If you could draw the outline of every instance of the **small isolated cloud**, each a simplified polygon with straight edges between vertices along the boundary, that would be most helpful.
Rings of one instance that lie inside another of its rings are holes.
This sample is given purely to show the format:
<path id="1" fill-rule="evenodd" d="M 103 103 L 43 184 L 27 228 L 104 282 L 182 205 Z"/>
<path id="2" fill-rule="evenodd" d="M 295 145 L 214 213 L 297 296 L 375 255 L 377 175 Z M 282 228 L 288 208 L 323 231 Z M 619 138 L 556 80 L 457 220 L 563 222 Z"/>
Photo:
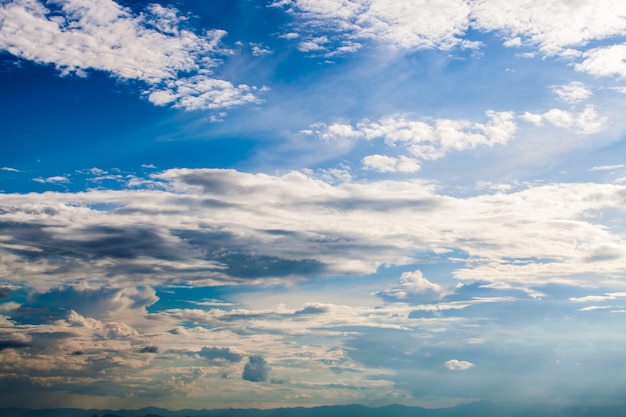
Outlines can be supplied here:
<path id="1" fill-rule="evenodd" d="M 16 172 L 20 172 L 19 170 L 11 167 L 1 167 L 0 169 L 1 171 Z"/>
<path id="2" fill-rule="evenodd" d="M 438 284 L 430 282 L 429 280 L 425 278 L 420 270 L 418 270 L 411 272 L 406 272 L 402 274 L 397 284 L 386 291 L 378 293 L 379 295 L 392 298 L 398 300 L 403 300 L 419 298 L 421 299 L 426 298 L 432 299 L 440 298 L 446 294 L 446 289 Z"/>
<path id="3" fill-rule="evenodd" d="M 218 360 L 223 360 L 231 362 L 238 362 L 242 360 L 244 356 L 228 347 L 203 347 L 198 353 L 198 355 L 211 361 Z"/>
<path id="4" fill-rule="evenodd" d="M 261 356 L 254 355 L 248 357 L 248 363 L 244 367 L 242 377 L 245 380 L 253 382 L 261 382 L 269 380 L 269 376 L 270 368 L 265 359 Z"/>
<path id="5" fill-rule="evenodd" d="M 583 101 L 590 97 L 592 94 L 591 90 L 584 85 L 583 83 L 579 82 L 572 82 L 566 85 L 557 86 L 553 87 L 553 92 L 562 100 L 568 103 L 573 104 Z"/>
<path id="6" fill-rule="evenodd" d="M 255 43 L 250 43 L 251 48 L 252 50 L 252 54 L 255 56 L 261 56 L 269 54 L 273 53 L 272 52 L 269 48 L 265 47 L 263 44 Z"/>
<path id="7" fill-rule="evenodd" d="M 445 362 L 444 365 L 446 368 L 452 371 L 464 371 L 474 367 L 474 364 L 468 361 L 462 361 L 456 359 L 452 359 Z"/>

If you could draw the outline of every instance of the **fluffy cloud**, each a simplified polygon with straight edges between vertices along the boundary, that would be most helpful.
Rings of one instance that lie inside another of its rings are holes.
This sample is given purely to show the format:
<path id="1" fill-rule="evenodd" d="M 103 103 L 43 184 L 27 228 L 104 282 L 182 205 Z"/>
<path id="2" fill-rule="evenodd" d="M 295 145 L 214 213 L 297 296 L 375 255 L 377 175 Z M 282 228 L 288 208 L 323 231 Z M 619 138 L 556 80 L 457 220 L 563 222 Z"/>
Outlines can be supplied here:
<path id="1" fill-rule="evenodd" d="M 592 134 L 597 133 L 603 130 L 607 122 L 607 118 L 598 115 L 594 107 L 590 105 L 585 107 L 582 111 L 576 114 L 569 111 L 555 108 L 549 110 L 542 114 L 537 114 L 526 112 L 521 118 L 540 127 L 544 121 L 556 127 L 566 129 L 572 129 L 579 134 Z"/>
<path id="2" fill-rule="evenodd" d="M 412 173 L 419 171 L 420 167 L 419 163 L 415 160 L 405 156 L 393 157 L 382 155 L 368 155 L 361 162 L 364 168 L 365 169 L 369 169 L 380 172 L 389 172 Z"/>
<path id="3" fill-rule="evenodd" d="M 431 282 L 425 278 L 420 270 L 417 270 L 413 272 L 406 272 L 402 274 L 397 284 L 393 287 L 384 292 L 378 293 L 380 295 L 398 300 L 414 301 L 416 299 L 425 298 L 427 299 L 440 298 L 446 294 L 447 292 L 445 288 L 438 284 Z"/>
<path id="4" fill-rule="evenodd" d="M 431 1 L 414 2 L 405 0 L 397 1 L 392 4 L 382 1 L 350 1 L 334 0 L 319 2 L 304 0 L 294 0 L 292 1 L 276 1 L 273 5 L 285 7 L 300 18 L 311 22 L 312 34 L 321 29 L 335 33 L 342 38 L 355 39 L 376 39 L 399 47 L 416 48 L 438 48 L 447 49 L 463 43 L 459 37 L 468 26 L 470 6 L 464 0 L 457 0 L 453 2 Z M 316 49 L 331 48 L 335 45 L 320 45 L 310 33 L 305 33 L 309 40 L 300 41 L 300 45 L 307 45 L 307 51 L 311 50 L 308 45 L 315 45 Z M 329 42 L 327 37 L 324 44 Z"/>
<path id="5" fill-rule="evenodd" d="M 189 110 L 226 108 L 246 103 L 258 101 L 251 88 L 245 85 L 235 86 L 229 82 L 213 78 L 210 71 L 219 63 L 217 56 L 225 51 L 220 50 L 219 43 L 226 32 L 214 29 L 200 36 L 182 27 L 186 18 L 175 9 L 154 4 L 149 6 L 139 15 L 111 0 L 63 0 L 45 5 L 35 0 L 14 0 L 0 5 L 0 48 L 18 57 L 46 64 L 53 64 L 64 74 L 76 73 L 83 76 L 88 69 L 101 70 L 121 79 L 142 81 L 149 87 L 145 90 L 150 101 L 157 105 L 171 104 Z M 180 76 L 184 73 L 198 75 Z"/>
<path id="6" fill-rule="evenodd" d="M 394 157 L 385 155 L 369 155 L 362 159 L 363 168 L 383 172 L 415 172 L 420 169 L 419 161 L 440 159 L 452 151 L 461 151 L 486 146 L 504 145 L 512 139 L 517 129 L 514 113 L 509 112 L 486 111 L 487 120 L 486 124 L 467 120 L 443 119 L 422 119 L 418 120 L 399 115 L 385 116 L 378 121 L 362 120 L 354 126 L 345 123 L 323 124 L 315 124 L 315 130 L 304 131 L 303 133 L 314 134 L 325 141 L 342 143 L 341 149 L 349 148 L 356 140 L 368 140 L 383 139 L 389 147 L 402 146 L 411 156 Z"/>
<path id="7" fill-rule="evenodd" d="M 198 353 L 198 355 L 211 361 L 216 360 L 224 360 L 232 362 L 238 362 L 242 360 L 244 356 L 228 347 L 203 347 Z"/>
<path id="8" fill-rule="evenodd" d="M 315 2 L 307 0 L 274 1 L 275 6 L 284 7 L 306 23 L 299 29 L 309 40 L 323 33 L 333 34 L 342 39 L 372 39 L 401 48 L 429 48 L 476 47 L 476 43 L 463 38 L 469 28 L 496 33 L 504 38 L 506 46 L 518 46 L 536 47 L 543 54 L 579 58 L 582 49 L 591 41 L 606 39 L 626 33 L 626 8 L 621 1 L 613 0 L 569 2 L 562 0 L 547 3 L 493 0 L 479 2 L 426 0 L 417 2 L 406 0 L 389 3 L 383 0 L 365 1 L 328 0 L 323 2 Z M 612 65 L 606 71 L 615 72 L 617 67 Z M 620 65 L 616 59 L 613 64 Z"/>
<path id="9" fill-rule="evenodd" d="M 462 371 L 470 369 L 470 368 L 474 367 L 474 364 L 468 361 L 462 361 L 456 359 L 452 359 L 445 362 L 444 365 L 446 368 L 452 371 Z"/>
<path id="10" fill-rule="evenodd" d="M 573 104 L 583 101 L 590 97 L 592 94 L 591 90 L 582 83 L 578 82 L 572 82 L 566 85 L 556 86 L 553 89 L 554 93 L 562 100 L 568 103 Z"/>
<path id="11" fill-rule="evenodd" d="M 588 73 L 597 76 L 616 76 L 621 78 L 626 77 L 626 44 L 618 44 L 591 49 L 584 53 L 582 62 L 575 65 L 576 70 Z"/>

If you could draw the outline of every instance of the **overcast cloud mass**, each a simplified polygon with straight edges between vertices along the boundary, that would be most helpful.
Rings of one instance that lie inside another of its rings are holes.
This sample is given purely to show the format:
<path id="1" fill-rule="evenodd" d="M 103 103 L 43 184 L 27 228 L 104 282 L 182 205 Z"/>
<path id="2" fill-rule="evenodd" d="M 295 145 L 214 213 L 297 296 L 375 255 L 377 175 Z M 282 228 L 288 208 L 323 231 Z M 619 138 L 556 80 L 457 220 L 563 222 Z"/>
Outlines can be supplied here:
<path id="1" fill-rule="evenodd" d="M 348 404 L 444 407 L 484 400 L 531 405 L 623 405 L 626 394 L 626 89 L 626 3 L 618 0 L 543 1 L 397 0 L 218 0 L 214 1 L 6 0 L 0 2 L 0 330 L 0 401 L 4 406 L 112 408 L 259 408 Z"/>

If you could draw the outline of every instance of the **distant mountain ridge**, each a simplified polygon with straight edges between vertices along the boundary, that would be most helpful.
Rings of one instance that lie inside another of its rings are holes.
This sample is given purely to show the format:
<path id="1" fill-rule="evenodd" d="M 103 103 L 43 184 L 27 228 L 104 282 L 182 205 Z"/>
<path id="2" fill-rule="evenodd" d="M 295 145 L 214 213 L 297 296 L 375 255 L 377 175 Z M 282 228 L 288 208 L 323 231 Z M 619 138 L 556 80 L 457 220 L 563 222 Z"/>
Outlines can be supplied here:
<path id="1" fill-rule="evenodd" d="M 353 417 L 498 417 L 626 417 L 626 404 L 619 406 L 567 407 L 558 408 L 544 407 L 525 407 L 505 406 L 487 402 L 479 402 L 450 408 L 430 409 L 397 405 L 391 405 L 378 408 L 374 408 L 358 405 L 324 406 L 308 408 L 301 407 L 268 409 L 255 409 L 171 410 L 151 407 L 134 410 L 108 410 L 63 408 L 47 409 L 0 408 L 0 417 Z"/>

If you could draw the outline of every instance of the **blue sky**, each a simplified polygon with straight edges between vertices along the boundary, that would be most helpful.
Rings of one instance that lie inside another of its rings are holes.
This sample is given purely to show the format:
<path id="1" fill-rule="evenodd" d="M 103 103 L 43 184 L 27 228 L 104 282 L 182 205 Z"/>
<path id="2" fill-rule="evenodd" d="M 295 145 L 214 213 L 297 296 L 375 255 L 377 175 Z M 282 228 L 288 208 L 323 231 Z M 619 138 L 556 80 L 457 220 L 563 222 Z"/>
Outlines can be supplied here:
<path id="1" fill-rule="evenodd" d="M 616 0 L 532 2 L 471 1 L 257 0 L 147 2 L 100 0 L 17 0 L 0 2 L 0 396 L 6 406 L 128 408 L 159 406 L 169 408 L 273 407 L 341 404 L 447 406 L 482 400 L 555 405 L 609 405 L 622 403 L 626 389 L 626 170 L 623 108 L 626 103 L 626 5 Z"/>

